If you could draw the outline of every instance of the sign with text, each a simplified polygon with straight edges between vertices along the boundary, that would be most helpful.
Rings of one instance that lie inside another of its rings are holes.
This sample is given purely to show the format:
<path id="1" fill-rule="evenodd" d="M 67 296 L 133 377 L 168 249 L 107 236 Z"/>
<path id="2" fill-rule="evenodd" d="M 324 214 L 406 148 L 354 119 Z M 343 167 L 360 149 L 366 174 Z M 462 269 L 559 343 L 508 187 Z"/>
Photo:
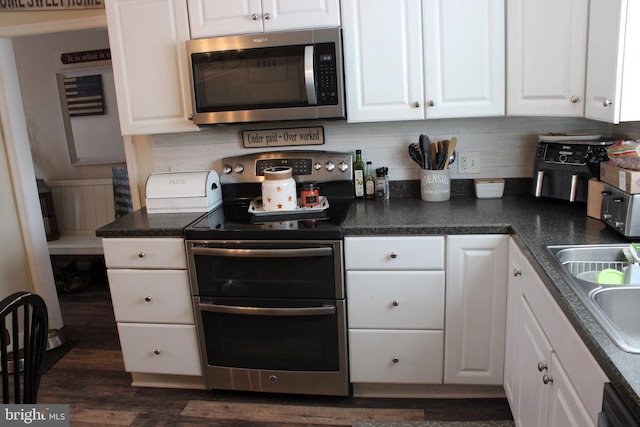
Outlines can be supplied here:
<path id="1" fill-rule="evenodd" d="M 0 0 L 0 12 L 13 11 L 41 11 L 80 9 L 104 9 L 104 0 Z"/>
<path id="2" fill-rule="evenodd" d="M 280 146 L 307 145 L 320 145 L 324 144 L 324 130 L 322 126 L 316 127 L 292 128 L 243 131 L 243 146 L 246 148 L 258 148 Z"/>
<path id="3" fill-rule="evenodd" d="M 60 59 L 63 64 L 69 64 L 90 62 L 97 61 L 107 60 L 111 60 L 111 55 L 110 50 L 109 48 L 103 49 L 87 51 L 67 53 L 63 53 Z"/>

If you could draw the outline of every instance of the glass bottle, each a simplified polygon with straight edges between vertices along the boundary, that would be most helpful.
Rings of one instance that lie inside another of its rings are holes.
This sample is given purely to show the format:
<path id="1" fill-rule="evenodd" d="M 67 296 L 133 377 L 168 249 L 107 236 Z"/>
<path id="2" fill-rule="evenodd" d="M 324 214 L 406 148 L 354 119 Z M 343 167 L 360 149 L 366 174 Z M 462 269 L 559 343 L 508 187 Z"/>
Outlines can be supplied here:
<path id="1" fill-rule="evenodd" d="M 356 155 L 355 160 L 353 165 L 354 173 L 354 184 L 355 198 L 360 199 L 364 198 L 364 173 L 365 165 L 362 159 L 362 155 L 361 150 L 356 150 Z"/>
<path id="2" fill-rule="evenodd" d="M 372 164 L 371 160 L 366 162 L 365 179 L 365 198 L 369 200 L 375 200 L 376 197 L 375 180 L 372 169 Z"/>

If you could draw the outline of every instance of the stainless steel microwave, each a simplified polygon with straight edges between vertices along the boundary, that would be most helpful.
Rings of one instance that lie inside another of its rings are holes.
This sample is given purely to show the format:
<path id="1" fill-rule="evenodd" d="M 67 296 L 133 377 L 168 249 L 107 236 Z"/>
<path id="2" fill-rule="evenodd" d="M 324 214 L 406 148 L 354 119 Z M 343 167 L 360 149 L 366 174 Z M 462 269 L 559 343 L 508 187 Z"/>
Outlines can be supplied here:
<path id="1" fill-rule="evenodd" d="M 201 126 L 229 123 L 319 119 L 342 119 L 346 117 L 344 95 L 343 63 L 341 33 L 339 28 L 227 36 L 187 41 L 187 51 L 189 59 L 194 123 Z"/>

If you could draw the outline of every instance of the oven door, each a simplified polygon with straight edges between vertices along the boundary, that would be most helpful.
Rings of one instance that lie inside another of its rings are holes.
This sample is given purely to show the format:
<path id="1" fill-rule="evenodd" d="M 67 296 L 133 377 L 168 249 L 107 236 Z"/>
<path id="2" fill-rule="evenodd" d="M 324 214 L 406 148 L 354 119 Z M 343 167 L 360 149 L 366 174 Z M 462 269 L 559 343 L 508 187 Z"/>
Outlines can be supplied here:
<path id="1" fill-rule="evenodd" d="M 342 259 L 342 241 L 240 241 L 187 241 L 193 295 L 204 297 L 282 298 L 293 299 L 344 299 Z"/>
<path id="2" fill-rule="evenodd" d="M 339 395 L 348 395 L 348 381 L 346 347 L 346 325 L 345 304 L 343 300 L 317 300 L 210 298 L 194 297 L 206 388 L 289 393 Z"/>

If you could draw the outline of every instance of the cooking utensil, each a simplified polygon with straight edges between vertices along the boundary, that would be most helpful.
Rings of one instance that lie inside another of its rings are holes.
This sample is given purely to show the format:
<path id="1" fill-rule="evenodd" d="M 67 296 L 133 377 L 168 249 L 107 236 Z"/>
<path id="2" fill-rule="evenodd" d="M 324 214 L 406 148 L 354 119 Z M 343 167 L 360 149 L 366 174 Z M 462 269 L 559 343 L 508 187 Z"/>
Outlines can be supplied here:
<path id="1" fill-rule="evenodd" d="M 424 158 L 424 156 L 420 149 L 419 145 L 417 143 L 413 143 L 408 146 L 409 157 L 415 162 L 423 169 L 425 169 Z"/>
<path id="2" fill-rule="evenodd" d="M 436 167 L 437 170 L 443 170 L 446 162 L 447 157 L 448 159 L 448 154 L 445 148 L 445 145 L 449 145 L 447 140 L 444 141 L 439 141 L 437 144 Z"/>
<path id="3" fill-rule="evenodd" d="M 430 141 L 428 136 L 424 134 L 421 134 L 419 138 L 419 145 L 422 156 L 423 169 L 429 169 L 429 166 L 427 160 L 427 156 L 428 148 L 430 144 Z"/>
<path id="4" fill-rule="evenodd" d="M 450 141 L 448 142 L 447 147 L 447 154 L 446 161 L 444 167 L 444 169 L 448 169 L 449 165 L 455 160 L 455 149 L 457 145 L 457 139 L 456 137 L 452 137 Z"/>

